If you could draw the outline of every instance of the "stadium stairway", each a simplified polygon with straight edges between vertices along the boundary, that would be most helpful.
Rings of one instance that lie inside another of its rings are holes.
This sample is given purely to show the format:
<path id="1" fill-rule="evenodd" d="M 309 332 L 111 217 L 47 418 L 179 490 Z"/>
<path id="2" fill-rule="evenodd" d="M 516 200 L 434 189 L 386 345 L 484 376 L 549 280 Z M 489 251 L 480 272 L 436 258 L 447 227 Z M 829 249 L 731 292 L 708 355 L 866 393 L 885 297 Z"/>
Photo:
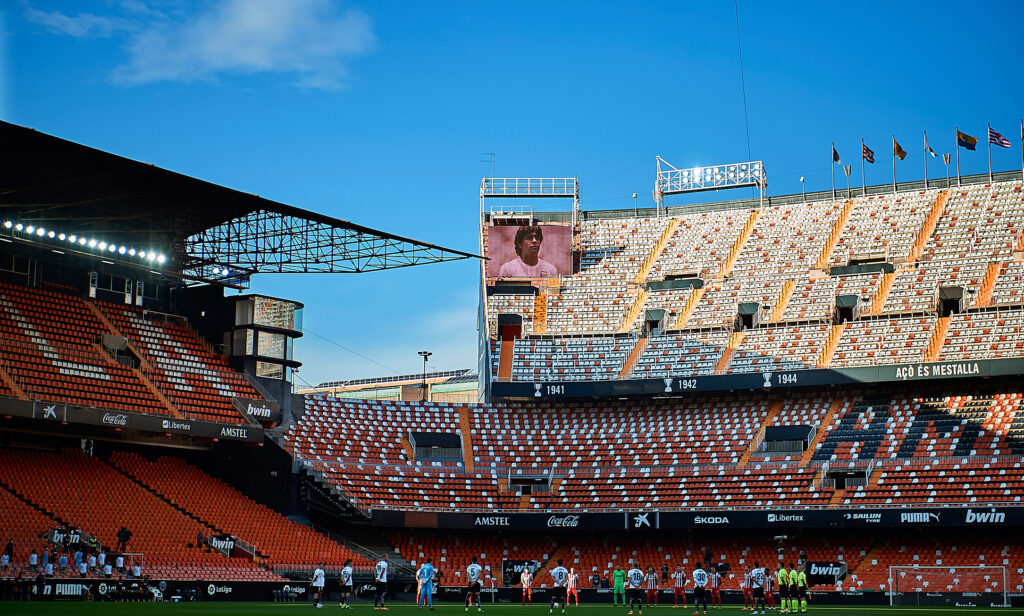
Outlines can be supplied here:
<path id="1" fill-rule="evenodd" d="M 842 397 L 838 397 L 832 401 L 813 438 L 807 447 L 800 461 L 800 468 L 806 468 L 807 467 L 819 445 L 828 433 L 828 429 L 839 412 L 843 410 L 850 402 Z"/>
<path id="2" fill-rule="evenodd" d="M 28 400 L 28 397 L 14 381 L 1 364 L 0 366 L 0 379 L 10 392 L 14 394 L 19 399 L 24 400 Z"/>
<path id="3" fill-rule="evenodd" d="M 639 270 L 633 281 L 636 284 L 641 284 L 646 281 L 647 277 L 661 254 L 663 253 L 666 245 L 673 236 L 680 221 L 680 218 L 672 218 L 660 237 L 655 244 Z"/>
<path id="4" fill-rule="evenodd" d="M 816 363 L 817 368 L 829 368 L 843 334 L 846 328 L 846 323 L 836 324 L 831 326 L 825 343 L 819 356 Z"/>
<path id="5" fill-rule="evenodd" d="M 744 246 L 751 235 L 763 211 L 760 209 L 751 210 L 750 215 L 739 236 L 733 245 L 718 274 L 717 278 L 724 278 L 729 276 Z"/>
<path id="6" fill-rule="evenodd" d="M 638 358 L 641 355 L 649 340 L 649 337 L 639 337 L 629 356 L 627 358 L 622 368 L 619 372 L 618 377 L 620 379 L 628 378 L 634 367 Z"/>
<path id="7" fill-rule="evenodd" d="M 793 295 L 796 284 L 796 280 L 787 280 L 784 284 L 778 299 L 769 316 L 768 322 L 774 323 L 780 321 L 785 310 Z"/>
<path id="8" fill-rule="evenodd" d="M 185 516 L 195 521 L 216 531 L 220 535 L 231 534 L 214 524 L 195 515 L 161 494 L 135 476 L 108 460 L 103 460 L 103 463 L 122 475 L 130 481 L 144 490 L 148 492 L 155 498 L 163 502 Z M 256 555 L 264 558 L 267 556 L 257 552 Z"/>
<path id="9" fill-rule="evenodd" d="M 945 205 L 949 197 L 949 190 L 944 190 L 939 193 L 915 240 L 907 257 L 906 262 L 914 262 L 920 259 L 924 247 L 928 240 L 934 232 L 937 224 L 945 209 Z M 884 297 L 882 304 L 879 304 L 879 310 L 884 302 Z"/>
<path id="10" fill-rule="evenodd" d="M 543 291 L 537 294 L 534 300 L 534 307 L 532 333 L 536 335 L 543 335 L 546 331 L 546 324 L 547 302 L 548 295 Z"/>
<path id="11" fill-rule="evenodd" d="M 950 325 L 951 318 L 947 316 L 938 318 L 930 340 L 926 349 L 924 362 L 932 362 L 936 360 L 940 354 Z"/>
<path id="12" fill-rule="evenodd" d="M 891 290 L 895 281 L 896 276 L 896 272 L 891 272 L 883 275 L 882 280 L 878 287 L 870 307 L 866 314 L 871 315 L 876 315 L 881 314 L 882 309 Z"/>
<path id="13" fill-rule="evenodd" d="M 498 375 L 498 379 L 502 381 L 511 381 L 512 371 L 514 360 L 514 340 L 506 340 L 502 339 L 500 345 L 500 355 Z M 536 319 L 535 326 L 536 328 Z"/>
<path id="14" fill-rule="evenodd" d="M 765 435 L 766 427 L 771 425 L 780 413 L 784 406 L 784 400 L 778 399 L 771 404 L 758 432 L 737 462 L 737 469 L 744 469 L 749 461 L 752 454 L 757 451 Z"/>
<path id="15" fill-rule="evenodd" d="M 469 414 L 469 409 L 465 407 L 458 407 L 457 411 L 459 419 L 459 428 L 462 436 L 463 458 L 465 472 L 469 474 L 474 473 L 474 446 L 471 425 L 471 420 Z"/>
<path id="16" fill-rule="evenodd" d="M 684 306 L 680 311 L 677 319 L 673 326 L 673 329 L 685 329 L 687 322 L 700 303 L 707 287 L 700 287 L 690 294 Z"/>
<path id="17" fill-rule="evenodd" d="M 994 291 L 1000 268 L 1000 263 L 996 262 L 990 262 L 987 267 L 978 295 L 973 306 L 975 308 L 991 306 L 992 295 Z"/>
<path id="18" fill-rule="evenodd" d="M 152 374 L 154 372 L 152 367 L 148 362 L 145 355 L 136 346 L 133 342 L 116 328 L 99 308 L 91 301 L 84 301 L 83 303 L 109 331 L 113 335 L 123 339 L 129 349 L 139 361 L 141 368 L 131 368 L 137 378 L 167 409 L 172 415 L 178 418 L 184 418 L 184 414 L 172 404 L 159 388 L 147 377 L 146 373 Z M 104 357 L 110 359 L 109 355 L 100 347 L 96 350 Z"/>
<path id="19" fill-rule="evenodd" d="M 632 304 L 628 310 L 622 321 L 617 329 L 617 333 L 622 334 L 627 333 L 631 330 L 648 298 L 649 291 L 641 287 L 636 290 L 637 294 Z"/>
<path id="20" fill-rule="evenodd" d="M 25 497 L 25 496 L 2 481 L 0 481 L 0 490 L 10 495 L 25 505 L 33 509 L 62 526 L 70 526 L 66 521 L 62 519 L 54 513 Z"/>
<path id="21" fill-rule="evenodd" d="M 718 375 L 725 374 L 727 371 L 733 356 L 736 351 L 742 343 L 744 336 L 744 332 L 740 331 L 731 334 L 727 345 L 717 363 L 714 370 L 714 374 Z"/>
<path id="22" fill-rule="evenodd" d="M 828 266 L 829 260 L 836 246 L 841 238 L 846 227 L 846 224 L 857 202 L 853 200 L 849 200 L 845 202 L 838 218 L 835 222 L 831 231 L 815 263 L 814 269 L 822 270 L 826 270 Z"/>

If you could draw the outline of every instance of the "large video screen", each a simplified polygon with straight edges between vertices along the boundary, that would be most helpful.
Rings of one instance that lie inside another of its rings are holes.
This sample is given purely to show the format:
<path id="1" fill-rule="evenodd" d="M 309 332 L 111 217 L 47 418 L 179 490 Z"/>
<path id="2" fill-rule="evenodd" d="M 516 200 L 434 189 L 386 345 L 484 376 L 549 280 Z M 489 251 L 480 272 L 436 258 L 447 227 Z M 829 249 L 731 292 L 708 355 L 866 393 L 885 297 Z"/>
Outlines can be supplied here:
<path id="1" fill-rule="evenodd" d="M 571 228 L 563 225 L 547 225 L 511 226 L 491 226 L 488 231 L 488 255 L 487 277 L 516 278 L 538 278 L 571 275 Z"/>

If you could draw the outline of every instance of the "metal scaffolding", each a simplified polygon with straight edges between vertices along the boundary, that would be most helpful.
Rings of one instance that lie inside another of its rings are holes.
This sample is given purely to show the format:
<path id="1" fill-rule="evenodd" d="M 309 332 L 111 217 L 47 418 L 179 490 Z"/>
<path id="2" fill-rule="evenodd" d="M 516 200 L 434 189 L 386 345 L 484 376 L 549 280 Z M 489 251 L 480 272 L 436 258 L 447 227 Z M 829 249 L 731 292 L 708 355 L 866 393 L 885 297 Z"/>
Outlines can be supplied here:
<path id="1" fill-rule="evenodd" d="M 445 248 L 305 211 L 288 208 L 283 211 L 264 209 L 253 211 L 195 234 L 185 240 L 183 268 L 187 275 L 206 280 L 234 280 L 257 273 L 356 273 L 475 258 L 473 254 Z"/>

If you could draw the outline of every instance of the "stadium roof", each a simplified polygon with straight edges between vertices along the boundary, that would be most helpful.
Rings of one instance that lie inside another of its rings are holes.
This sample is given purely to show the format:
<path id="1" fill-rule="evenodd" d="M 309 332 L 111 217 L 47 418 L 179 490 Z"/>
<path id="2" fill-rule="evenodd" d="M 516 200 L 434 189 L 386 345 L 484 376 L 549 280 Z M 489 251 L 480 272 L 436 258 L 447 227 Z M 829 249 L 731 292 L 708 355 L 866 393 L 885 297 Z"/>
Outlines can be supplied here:
<path id="1" fill-rule="evenodd" d="M 391 234 L 242 192 L 41 133 L 32 129 L 0 121 L 0 217 L 28 224 L 38 224 L 133 246 L 151 246 L 169 255 L 168 267 L 202 280 L 236 281 L 258 272 L 299 273 L 363 272 L 478 257 L 477 255 Z"/>

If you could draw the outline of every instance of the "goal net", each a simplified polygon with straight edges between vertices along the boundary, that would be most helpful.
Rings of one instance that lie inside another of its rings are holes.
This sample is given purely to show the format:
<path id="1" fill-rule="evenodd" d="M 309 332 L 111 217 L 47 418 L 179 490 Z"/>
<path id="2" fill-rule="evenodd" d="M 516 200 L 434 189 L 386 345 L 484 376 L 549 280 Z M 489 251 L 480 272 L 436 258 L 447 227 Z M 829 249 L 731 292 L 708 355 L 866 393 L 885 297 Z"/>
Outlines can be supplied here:
<path id="1" fill-rule="evenodd" d="M 980 607 L 1007 606 L 1005 566 L 906 566 L 893 566 L 889 568 L 890 605 L 976 606 Z"/>

